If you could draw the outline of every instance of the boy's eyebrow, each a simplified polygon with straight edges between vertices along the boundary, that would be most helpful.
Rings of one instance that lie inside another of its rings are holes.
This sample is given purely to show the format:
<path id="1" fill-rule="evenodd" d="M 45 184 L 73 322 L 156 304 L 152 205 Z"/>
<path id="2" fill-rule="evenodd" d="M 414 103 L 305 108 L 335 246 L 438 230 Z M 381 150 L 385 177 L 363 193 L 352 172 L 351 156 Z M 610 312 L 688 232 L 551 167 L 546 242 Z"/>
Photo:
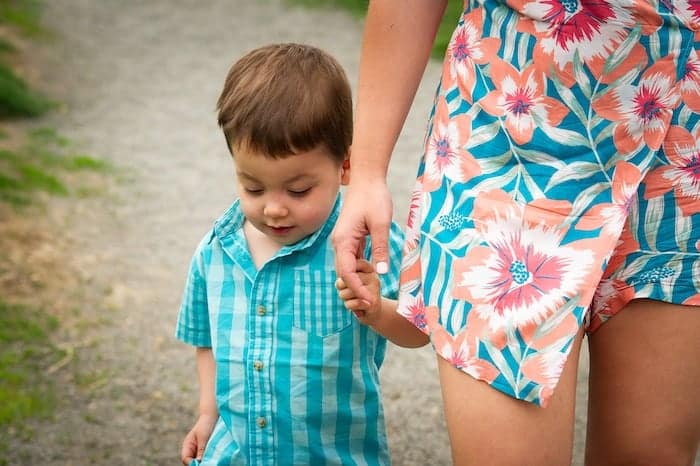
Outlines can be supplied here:
<path id="1" fill-rule="evenodd" d="M 302 173 L 284 180 L 285 183 L 292 183 L 301 179 L 308 178 L 313 178 L 315 177 L 311 174 L 306 173 Z M 246 173 L 238 170 L 237 175 L 250 181 L 259 182 L 256 178 Z"/>

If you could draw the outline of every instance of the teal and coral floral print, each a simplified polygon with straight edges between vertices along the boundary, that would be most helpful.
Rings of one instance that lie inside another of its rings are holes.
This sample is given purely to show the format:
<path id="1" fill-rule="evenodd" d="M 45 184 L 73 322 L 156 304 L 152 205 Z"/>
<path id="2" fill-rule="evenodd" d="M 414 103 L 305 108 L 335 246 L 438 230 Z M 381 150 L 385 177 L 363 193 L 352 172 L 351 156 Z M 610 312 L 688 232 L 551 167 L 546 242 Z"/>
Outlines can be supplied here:
<path id="1" fill-rule="evenodd" d="M 700 2 L 692 1 L 573 0 L 469 0 L 448 46 L 409 210 L 398 311 L 429 335 L 437 353 L 456 367 L 514 397 L 545 406 L 556 385 L 576 334 L 584 326 L 591 332 L 635 297 L 648 297 L 681 304 L 700 304 L 700 242 L 700 62 L 695 41 L 700 37 Z"/>

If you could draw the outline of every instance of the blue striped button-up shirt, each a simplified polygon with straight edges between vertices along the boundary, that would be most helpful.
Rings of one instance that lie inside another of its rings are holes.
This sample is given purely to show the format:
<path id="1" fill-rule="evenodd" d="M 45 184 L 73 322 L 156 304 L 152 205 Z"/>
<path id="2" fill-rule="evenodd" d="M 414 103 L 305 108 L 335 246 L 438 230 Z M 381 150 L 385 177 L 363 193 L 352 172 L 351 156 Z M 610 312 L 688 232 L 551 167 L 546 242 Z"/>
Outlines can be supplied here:
<path id="1" fill-rule="evenodd" d="M 329 236 L 337 218 L 340 206 L 340 195 L 330 216 L 320 230 L 295 244 L 283 247 L 257 271 L 242 232 L 244 218 L 237 200 L 215 224 L 199 245 L 193 257 L 180 311 L 176 332 L 177 338 L 195 346 L 212 348 L 216 364 L 216 396 L 220 417 L 201 460 L 203 465 L 313 465 L 317 464 L 368 465 L 390 464 L 380 393 L 378 371 L 384 357 L 386 340 L 369 328 L 358 323 L 337 295 L 334 285 L 336 279 L 333 251 Z M 397 294 L 402 235 L 395 223 L 390 234 L 390 273 L 381 276 L 383 295 L 394 298 Z"/>

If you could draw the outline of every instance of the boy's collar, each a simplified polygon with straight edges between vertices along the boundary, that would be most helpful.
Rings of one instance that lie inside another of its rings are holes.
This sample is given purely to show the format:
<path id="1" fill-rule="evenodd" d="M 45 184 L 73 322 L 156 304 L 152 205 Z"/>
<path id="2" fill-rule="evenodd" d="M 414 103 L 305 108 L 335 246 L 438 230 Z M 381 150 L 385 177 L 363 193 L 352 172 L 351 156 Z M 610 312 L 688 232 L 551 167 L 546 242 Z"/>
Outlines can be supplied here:
<path id="1" fill-rule="evenodd" d="M 322 227 L 317 230 L 312 234 L 291 245 L 283 246 L 277 255 L 307 248 L 313 245 L 320 240 L 325 240 L 330 234 L 335 225 L 340 212 L 341 200 L 341 194 L 338 193 L 333 207 L 328 217 Z M 240 202 L 237 198 L 233 203 L 214 223 L 211 240 L 215 236 L 221 241 L 233 234 L 243 227 L 245 217 L 240 207 Z"/>

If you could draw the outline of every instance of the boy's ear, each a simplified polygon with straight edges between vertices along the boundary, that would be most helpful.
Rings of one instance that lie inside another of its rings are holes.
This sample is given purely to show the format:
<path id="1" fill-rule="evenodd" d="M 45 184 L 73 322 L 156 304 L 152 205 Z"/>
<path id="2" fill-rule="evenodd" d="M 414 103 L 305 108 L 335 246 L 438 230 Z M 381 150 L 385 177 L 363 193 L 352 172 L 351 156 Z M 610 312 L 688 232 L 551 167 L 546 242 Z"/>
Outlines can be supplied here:
<path id="1" fill-rule="evenodd" d="M 349 183 L 350 179 L 350 158 L 349 153 L 344 160 L 342 164 L 341 171 L 342 169 L 341 178 L 341 185 L 346 185 Z"/>

